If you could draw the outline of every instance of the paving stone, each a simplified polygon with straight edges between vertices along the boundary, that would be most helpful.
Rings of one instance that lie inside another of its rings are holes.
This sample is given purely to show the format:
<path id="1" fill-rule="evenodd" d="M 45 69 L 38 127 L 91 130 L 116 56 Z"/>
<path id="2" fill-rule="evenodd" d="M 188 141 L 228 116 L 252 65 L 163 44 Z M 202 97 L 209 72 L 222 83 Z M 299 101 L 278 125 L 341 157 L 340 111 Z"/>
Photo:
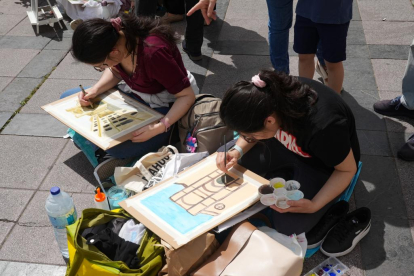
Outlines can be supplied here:
<path id="1" fill-rule="evenodd" d="M 226 19 L 243 19 L 247 21 L 254 19 L 261 18 L 266 21 L 268 17 L 268 9 L 267 5 L 266 0 L 247 1 L 243 0 L 232 0 L 229 5 L 226 15 Z"/>
<path id="2" fill-rule="evenodd" d="M 44 227 L 33 227 L 16 225 L 10 233 L 8 238 L 3 245 L 0 251 L 0 259 L 4 260 L 24 262 L 39 263 L 59 265 L 64 265 L 65 263 L 62 257 L 54 236 L 53 228 L 49 225 Z M 45 211 L 41 212 L 45 214 Z"/>
<path id="3" fill-rule="evenodd" d="M 386 132 L 380 131 L 357 130 L 358 137 L 360 146 L 361 154 L 371 155 L 384 156 L 391 156 L 391 152 L 389 148 Z"/>
<path id="4" fill-rule="evenodd" d="M 0 130 L 13 114 L 12 112 L 0 112 Z"/>
<path id="5" fill-rule="evenodd" d="M 24 78 L 15 78 L 0 94 L 0 111 L 9 111 L 13 112 L 17 110 L 21 106 L 21 102 L 27 98 L 37 86 L 41 83 L 42 79 Z"/>
<path id="6" fill-rule="evenodd" d="M 24 14 L 25 18 L 18 23 L 14 28 L 7 33 L 7 35 L 16 36 L 30 36 L 34 37 L 39 36 L 51 38 L 56 36 L 56 32 L 60 29 L 59 24 L 55 23 L 53 28 L 48 25 L 43 25 L 39 26 L 39 33 L 37 33 L 36 26 L 32 25 L 31 25 L 30 21 L 27 17 L 26 13 Z"/>
<path id="7" fill-rule="evenodd" d="M 414 173 L 413 166 L 412 162 L 407 162 L 398 158 L 394 160 L 396 160 L 398 174 L 399 174 L 402 191 L 403 197 L 407 211 L 408 219 L 414 219 L 414 191 L 412 185 L 414 181 Z M 408 138 L 410 136 L 406 134 L 406 138 L 403 143 L 399 145 L 395 152 L 400 149 Z M 394 138 L 390 138 L 391 141 Z M 391 146 L 394 147 L 394 145 Z"/>
<path id="8" fill-rule="evenodd" d="M 211 94 L 217 97 L 222 98 L 227 89 L 231 87 L 232 84 L 230 83 L 226 84 L 209 84 L 204 86 L 200 93 L 207 94 Z"/>
<path id="9" fill-rule="evenodd" d="M 17 77 L 39 78 L 43 78 L 53 70 L 53 68 L 57 66 L 67 53 L 67 51 L 61 50 L 43 50 L 34 58 L 30 62 L 20 73 Z"/>
<path id="10" fill-rule="evenodd" d="M 13 119 L 7 126 L 3 131 L 2 134 L 17 135 L 30 136 L 34 136 L 53 137 L 60 138 L 66 135 L 67 126 L 66 126 L 56 119 L 50 115 L 46 114 L 30 114 L 27 113 L 23 114 L 17 114 Z"/>
<path id="11" fill-rule="evenodd" d="M 366 42 L 363 25 L 362 26 L 362 21 L 351 21 L 350 24 L 347 36 L 347 45 L 358 44 L 366 45 Z"/>
<path id="12" fill-rule="evenodd" d="M 236 18 L 238 19 L 226 19 L 223 24 L 220 35 L 219 36 L 219 40 L 247 41 L 266 41 L 268 36 L 267 20 L 259 19 L 261 20 L 252 20 L 254 19 L 248 20 L 242 19 Z"/>
<path id="13" fill-rule="evenodd" d="M 67 90 L 79 87 L 79 80 L 52 79 L 48 78 L 36 92 L 31 98 L 27 104 L 21 109 L 20 113 L 31 113 L 48 114 L 40 107 L 53 102 L 59 100 L 61 94 Z M 85 87 L 91 86 L 95 84 L 97 80 L 82 80 L 82 85 Z"/>
<path id="14" fill-rule="evenodd" d="M 374 70 L 376 81 L 378 86 L 378 90 L 401 91 L 402 81 L 405 71 L 407 61 L 403 60 L 378 59 L 372 59 L 372 65 Z"/>
<path id="15" fill-rule="evenodd" d="M 26 12 L 30 6 L 30 1 L 28 0 L 24 0 L 22 1 L 2 1 L 2 3 L 0 6 L 0 13 L 2 13 L 2 17 L 5 15 L 13 15 L 18 16 L 22 15 L 26 16 L 27 14 Z"/>
<path id="16" fill-rule="evenodd" d="M 0 49 L 0 60 L 2 60 L 2 64 L 6 64 L 9 66 L 0 66 L 0 76 L 6 76 L 13 77 L 17 76 L 20 71 L 39 53 L 39 50 L 25 49 Z"/>
<path id="17" fill-rule="evenodd" d="M 360 178 L 363 184 L 355 187 L 355 200 L 359 206 L 365 206 L 371 209 L 372 213 L 372 224 L 370 233 L 360 242 L 362 254 L 362 261 L 365 271 L 365 275 L 393 275 L 404 274 L 411 275 L 413 270 L 413 263 L 406 261 L 413 257 L 414 249 L 408 224 L 406 211 L 404 202 L 400 199 L 403 197 L 395 165 L 394 158 L 391 158 L 365 155 L 361 158 L 364 163 Z"/>
<path id="18" fill-rule="evenodd" d="M 98 184 L 93 174 L 94 169 L 84 154 L 84 153 L 76 148 L 72 141 L 69 141 L 66 145 L 53 167 L 41 186 L 39 190 L 44 190 L 49 191 L 52 186 L 59 186 L 66 192 L 93 192 L 94 189 Z"/>
<path id="19" fill-rule="evenodd" d="M 205 86 L 212 84 L 232 84 L 238 81 L 243 80 L 250 80 L 252 76 L 258 73 L 261 68 L 271 68 L 270 59 L 266 56 L 234 56 L 222 55 L 214 54 L 210 62 L 209 66 L 209 70 L 206 77 Z"/>
<path id="20" fill-rule="evenodd" d="M 7 266 L 4 271 L 2 275 L 5 276 L 43 276 L 47 275 L 50 276 L 64 276 L 66 271 L 66 266 L 62 266 L 48 265 L 28 263 L 14 262 L 8 262 Z"/>
<path id="21" fill-rule="evenodd" d="M 217 17 L 222 18 L 224 18 L 228 9 L 229 1 L 231 0 L 225 0 L 221 1 L 217 1 L 216 4 L 216 11 Z"/>
<path id="22" fill-rule="evenodd" d="M 362 261 L 366 276 L 387 275 L 413 275 L 414 271 L 414 263 L 411 261 L 414 254 L 414 247 L 407 219 L 401 219 L 392 217 L 388 218 L 383 218 L 380 214 L 372 219 L 371 230 L 369 234 L 361 241 Z"/>
<path id="23" fill-rule="evenodd" d="M 414 131 L 414 119 L 409 118 L 405 117 L 392 117 L 384 116 L 385 122 L 386 122 L 387 130 L 390 132 L 394 132 L 413 133 Z M 401 96 L 401 92 L 389 91 L 384 91 L 380 90 L 379 93 L 381 100 L 388 100 L 393 99 L 398 96 Z"/>
<path id="24" fill-rule="evenodd" d="M 33 37 L 11 36 L 4 36 L 0 41 L 0 48 L 17 49 L 33 49 L 40 50 L 44 48 L 50 41 L 50 38 L 44 37 Z"/>
<path id="25" fill-rule="evenodd" d="M 214 52 L 215 54 L 228 55 L 260 55 L 269 56 L 269 44 L 265 41 L 218 41 L 213 44 Z"/>
<path id="26" fill-rule="evenodd" d="M 372 96 L 372 95 L 359 90 L 354 91 L 349 91 L 351 92 L 343 91 L 341 96 L 351 109 L 354 115 L 356 122 L 356 128 L 359 130 L 371 130 L 386 131 L 385 123 L 381 116 L 373 111 L 373 104 L 378 101 L 378 96 L 376 97 Z"/>
<path id="27" fill-rule="evenodd" d="M 361 58 L 368 58 L 370 57 L 370 53 L 367 45 L 362 45 L 358 44 L 354 45 L 353 44 L 349 44 L 347 45 L 346 54 L 347 58 L 352 58 L 356 57 Z"/>
<path id="28" fill-rule="evenodd" d="M 87 208 L 95 208 L 94 199 L 94 194 L 85 194 L 73 193 L 72 196 L 75 205 L 77 210 L 78 216 L 81 216 L 83 210 Z"/>
<path id="29" fill-rule="evenodd" d="M 37 191 L 26 208 L 21 216 L 18 221 L 18 225 L 24 227 L 47 227 L 51 226 L 48 216 L 45 210 L 45 203 L 50 192 L 46 191 Z M 57 183 L 53 186 L 59 186 L 59 183 Z M 62 191 L 67 192 L 67 191 L 62 188 Z"/>
<path id="30" fill-rule="evenodd" d="M 362 20 L 367 21 L 383 21 L 384 17 L 388 21 L 414 21 L 414 10 L 413 6 L 409 1 L 403 0 L 396 0 L 392 1 L 384 0 L 359 0 L 358 4 L 361 15 Z"/>
<path id="31" fill-rule="evenodd" d="M 45 49 L 48 50 L 64 50 L 69 51 L 70 47 L 71 49 L 72 40 L 72 36 L 68 37 L 60 35 L 58 35 L 50 40 L 50 42 L 46 45 Z"/>
<path id="32" fill-rule="evenodd" d="M 407 214 L 404 202 L 401 199 L 403 198 L 402 191 L 394 158 L 390 157 L 363 155 L 360 157 L 363 164 L 360 177 L 361 182 L 356 185 L 355 190 L 355 200 L 358 207 L 364 206 L 370 208 L 372 212 L 372 216 L 378 219 L 398 218 L 407 220 Z"/>
<path id="33" fill-rule="evenodd" d="M 5 187 L 29 189 L 35 189 L 40 186 L 42 181 L 48 172 L 59 154 L 62 150 L 67 141 L 63 139 L 41 138 L 16 136 L 0 135 L 1 153 L 2 157 L 0 160 L 0 187 Z"/>
<path id="34" fill-rule="evenodd" d="M 17 221 L 20 215 L 25 208 L 30 199 L 34 192 L 29 190 L 7 189 L 0 189 L 1 193 L 0 194 L 0 207 L 2 211 L 0 215 L 0 220 Z"/>
<path id="35" fill-rule="evenodd" d="M 414 22 L 399 22 L 377 21 L 362 21 L 366 39 L 367 44 L 379 44 L 402 45 L 410 45 L 413 38 Z"/>
<path id="36" fill-rule="evenodd" d="M 377 85 L 374 77 L 372 65 L 370 59 L 366 58 L 347 58 L 347 60 L 343 62 L 344 66 L 345 74 L 343 86 L 346 91 L 357 90 L 357 89 L 362 90 L 366 90 L 373 91 L 377 90 Z"/>
<path id="37" fill-rule="evenodd" d="M 4 240 L 7 236 L 9 232 L 12 228 L 14 225 L 14 223 L 10 222 L 0 222 L 0 229 L 3 231 L 0 231 L 0 244 L 2 244 Z M 2 273 L 2 263 L 0 263 L 0 275 L 4 275 Z"/>
<path id="38" fill-rule="evenodd" d="M 1 91 L 13 80 L 13 77 L 0 77 L 0 93 L 1 95 Z"/>
<path id="39" fill-rule="evenodd" d="M 23 20 L 26 16 L 25 14 L 14 15 L 10 15 L 2 14 L 0 18 L 0 35 L 4 35 L 9 33 L 19 22 Z"/>
<path id="40" fill-rule="evenodd" d="M 353 1 L 353 13 L 352 20 L 355 21 L 360 21 L 361 19 L 360 11 L 359 10 L 358 1 Z"/>
<path id="41" fill-rule="evenodd" d="M 411 228 L 411 232 L 413 240 L 414 240 L 414 220 L 409 220 L 410 228 Z"/>
<path id="42" fill-rule="evenodd" d="M 405 144 L 408 139 L 412 134 L 412 133 L 391 132 L 390 132 L 388 132 L 388 135 L 390 143 L 391 151 L 394 157 L 397 157 L 397 153 L 400 148 Z M 404 161 L 401 162 L 405 163 Z M 398 160 L 400 159 L 395 159 Z"/>
<path id="43" fill-rule="evenodd" d="M 75 61 L 71 54 L 69 52 L 66 56 L 50 76 L 49 78 L 54 79 L 62 79 L 93 80 L 97 80 L 101 77 L 102 73 L 98 72 L 90 65 L 84 64 L 78 61 Z"/>
<path id="44" fill-rule="evenodd" d="M 373 44 L 375 45 L 368 45 L 371 59 L 388 59 L 407 60 L 408 58 L 409 46 L 405 45 L 377 45 Z"/>

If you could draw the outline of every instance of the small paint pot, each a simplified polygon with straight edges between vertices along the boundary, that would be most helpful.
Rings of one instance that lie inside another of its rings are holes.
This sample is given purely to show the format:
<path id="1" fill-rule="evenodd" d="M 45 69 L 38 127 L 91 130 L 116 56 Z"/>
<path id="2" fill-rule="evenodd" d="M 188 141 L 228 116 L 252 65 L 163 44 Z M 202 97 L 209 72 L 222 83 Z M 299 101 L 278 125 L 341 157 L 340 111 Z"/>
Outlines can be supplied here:
<path id="1" fill-rule="evenodd" d="M 286 190 L 290 191 L 295 190 L 299 190 L 300 188 L 300 183 L 298 181 L 292 180 L 288 180 L 290 181 L 286 181 L 285 186 Z"/>
<path id="2" fill-rule="evenodd" d="M 277 188 L 279 189 L 275 189 L 273 193 L 275 196 L 286 196 L 287 194 L 287 190 L 284 188 Z"/>
<path id="3" fill-rule="evenodd" d="M 281 197 L 276 197 L 276 201 L 275 205 L 280 208 L 282 209 L 286 209 L 290 207 L 291 206 L 287 204 L 287 202 L 289 199 L 285 196 L 279 196 Z"/>
<path id="4" fill-rule="evenodd" d="M 264 194 L 266 195 L 261 195 L 260 200 L 261 203 L 266 206 L 270 206 L 275 204 L 276 203 L 276 199 L 274 195 L 275 194 Z"/>
<path id="5" fill-rule="evenodd" d="M 305 197 L 304 196 L 304 195 L 302 191 L 298 190 L 295 190 L 291 191 L 287 191 L 286 196 L 291 200 L 299 200 Z"/>
<path id="6" fill-rule="evenodd" d="M 285 187 L 285 183 L 286 183 L 285 179 L 277 177 L 277 178 L 270 179 L 270 184 L 273 188 L 278 189 L 276 188 L 281 188 Z"/>
<path id="7" fill-rule="evenodd" d="M 262 195 L 273 194 L 274 190 L 275 189 L 271 186 L 266 184 L 261 186 L 260 186 L 258 190 L 259 194 Z"/>

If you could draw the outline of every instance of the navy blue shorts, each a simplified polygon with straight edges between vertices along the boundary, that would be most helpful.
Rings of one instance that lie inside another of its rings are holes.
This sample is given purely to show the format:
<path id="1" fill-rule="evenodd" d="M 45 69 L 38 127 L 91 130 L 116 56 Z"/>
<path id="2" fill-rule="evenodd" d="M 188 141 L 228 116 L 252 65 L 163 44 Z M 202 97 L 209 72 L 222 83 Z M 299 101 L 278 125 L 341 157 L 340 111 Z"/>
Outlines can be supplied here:
<path id="1" fill-rule="evenodd" d="M 327 24 L 315 23 L 304 17 L 296 15 L 296 20 L 294 28 L 294 44 L 293 48 L 296 53 L 301 54 L 315 54 L 318 46 L 319 40 L 321 41 L 322 55 L 325 60 L 331 63 L 337 63 L 346 60 L 346 40 L 349 27 L 349 22 L 342 24 Z"/>

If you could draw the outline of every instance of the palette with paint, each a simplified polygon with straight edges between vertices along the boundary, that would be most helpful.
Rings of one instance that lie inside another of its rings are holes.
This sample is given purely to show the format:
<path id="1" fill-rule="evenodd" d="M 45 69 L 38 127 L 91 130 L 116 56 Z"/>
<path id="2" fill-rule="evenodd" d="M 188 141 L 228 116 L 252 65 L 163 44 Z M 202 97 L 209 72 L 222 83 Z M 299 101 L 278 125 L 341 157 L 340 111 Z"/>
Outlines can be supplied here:
<path id="1" fill-rule="evenodd" d="M 286 209 L 290 207 L 287 203 L 288 200 L 298 200 L 303 198 L 304 194 L 299 190 L 300 186 L 300 183 L 294 180 L 285 181 L 283 178 L 274 178 L 270 180 L 270 185 L 264 185 L 259 188 L 260 200 L 262 204 L 268 206 L 275 205 L 282 209 Z"/>
<path id="2" fill-rule="evenodd" d="M 303 276 L 340 276 L 345 274 L 349 269 L 348 267 L 341 262 L 336 258 L 334 257 L 330 257 L 314 268 L 306 274 Z"/>

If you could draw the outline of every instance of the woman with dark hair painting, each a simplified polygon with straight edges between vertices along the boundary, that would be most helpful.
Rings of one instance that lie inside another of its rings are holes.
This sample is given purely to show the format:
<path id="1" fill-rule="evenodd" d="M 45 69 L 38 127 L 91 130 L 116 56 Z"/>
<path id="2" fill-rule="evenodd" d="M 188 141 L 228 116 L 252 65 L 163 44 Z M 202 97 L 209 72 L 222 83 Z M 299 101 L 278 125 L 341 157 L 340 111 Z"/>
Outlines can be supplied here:
<path id="1" fill-rule="evenodd" d="M 126 88 L 130 96 L 166 115 L 161 121 L 144 127 L 134 132 L 132 139 L 112 148 L 107 151 L 110 155 L 118 158 L 139 157 L 151 151 L 157 151 L 162 145 L 167 145 L 171 126 L 181 118 L 195 101 L 195 93 L 199 92 L 194 78 L 184 66 L 181 55 L 177 47 L 175 34 L 168 25 L 163 25 L 158 20 L 142 17 L 124 15 L 120 18 L 113 19 L 109 22 L 101 19 L 94 19 L 86 21 L 79 25 L 74 32 L 72 40 L 72 56 L 81 62 L 91 65 L 94 69 L 103 73 L 99 81 L 94 85 L 86 90 L 86 95 L 78 94 L 80 105 L 85 106 L 90 105 L 90 100 L 114 87 L 122 80 L 127 84 Z M 79 89 L 74 89 L 64 92 L 62 98 L 79 92 Z"/>
<path id="2" fill-rule="evenodd" d="M 227 126 L 239 132 L 240 136 L 234 148 L 227 152 L 227 167 L 224 161 L 224 153 L 220 152 L 217 157 L 217 167 L 225 172 L 238 162 L 248 169 L 267 178 L 282 177 L 288 180 L 297 180 L 301 185 L 300 189 L 304 194 L 304 198 L 297 201 L 288 201 L 289 208 L 281 209 L 272 204 L 270 217 L 276 230 L 286 235 L 308 232 L 312 229 L 350 183 L 357 170 L 360 153 L 354 117 L 350 109 L 341 98 L 333 90 L 313 80 L 298 78 L 271 71 L 262 70 L 259 74 L 253 77 L 251 82 L 243 81 L 237 83 L 225 93 L 219 114 Z"/>

